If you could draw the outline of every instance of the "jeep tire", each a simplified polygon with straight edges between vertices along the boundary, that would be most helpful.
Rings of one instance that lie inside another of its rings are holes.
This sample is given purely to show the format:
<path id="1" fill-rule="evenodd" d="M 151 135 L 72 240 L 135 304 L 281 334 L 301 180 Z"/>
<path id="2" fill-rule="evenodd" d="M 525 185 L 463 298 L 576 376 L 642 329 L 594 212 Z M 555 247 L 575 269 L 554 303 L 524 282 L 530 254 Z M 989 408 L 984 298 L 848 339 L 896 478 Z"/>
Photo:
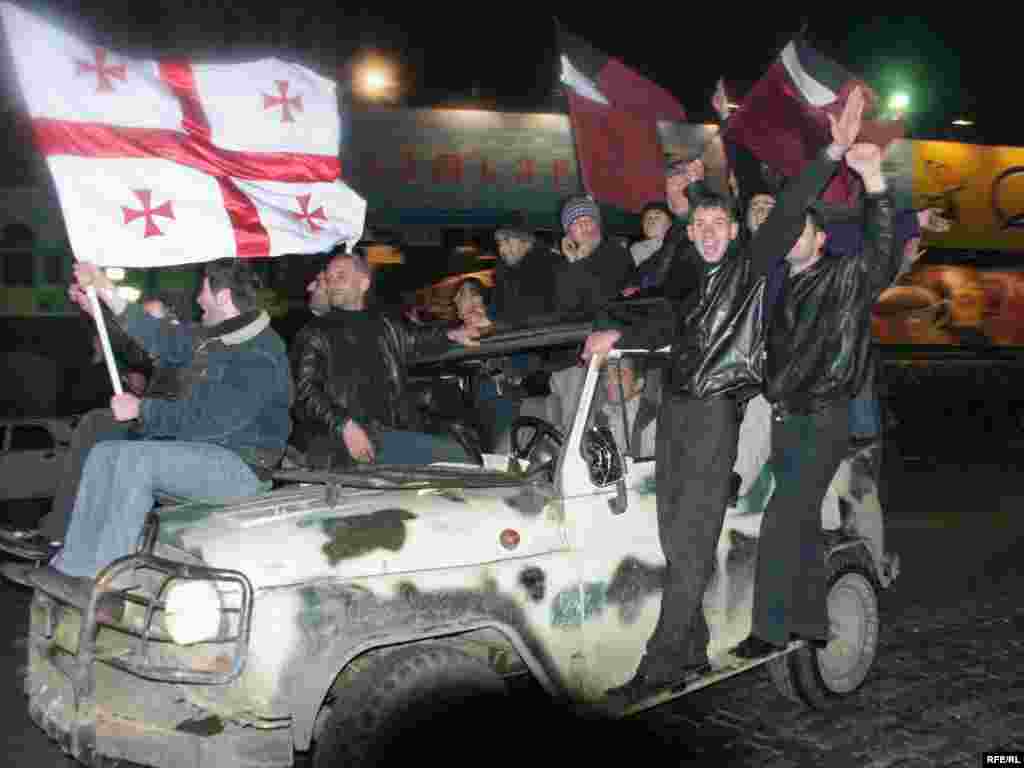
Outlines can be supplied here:
<path id="1" fill-rule="evenodd" d="M 498 712 L 508 699 L 504 681 L 487 665 L 459 649 L 439 644 L 422 644 L 384 653 L 369 662 L 368 666 L 337 695 L 315 747 L 313 768 L 363 768 L 367 766 L 398 765 L 401 758 L 439 759 L 448 765 L 461 754 L 474 765 L 481 755 L 468 747 L 477 742 L 485 723 L 503 722 Z"/>
<path id="2" fill-rule="evenodd" d="M 806 646 L 767 663 L 769 675 L 785 697 L 816 709 L 825 709 L 852 694 L 863 684 L 873 664 L 877 650 L 879 623 L 877 595 L 878 587 L 870 556 L 862 545 L 836 552 L 829 557 L 827 566 L 828 580 L 827 603 L 831 638 L 827 647 L 819 650 Z"/>

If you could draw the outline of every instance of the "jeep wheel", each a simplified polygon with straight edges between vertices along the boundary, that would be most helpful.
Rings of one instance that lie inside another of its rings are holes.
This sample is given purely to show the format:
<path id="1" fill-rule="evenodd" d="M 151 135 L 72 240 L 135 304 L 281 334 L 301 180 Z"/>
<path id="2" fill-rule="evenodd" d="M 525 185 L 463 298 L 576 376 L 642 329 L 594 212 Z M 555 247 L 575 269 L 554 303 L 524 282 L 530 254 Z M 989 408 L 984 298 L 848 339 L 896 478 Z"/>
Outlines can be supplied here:
<path id="1" fill-rule="evenodd" d="M 771 661 L 767 665 L 770 676 L 783 696 L 817 709 L 824 709 L 855 692 L 864 682 L 873 664 L 877 650 L 879 623 L 876 582 L 871 567 L 870 558 L 862 548 L 839 551 L 830 557 L 828 565 L 828 588 L 827 602 L 831 639 L 827 647 L 821 650 L 805 647 Z"/>
<path id="2" fill-rule="evenodd" d="M 367 766 L 398 765 L 400 758 L 417 755 L 425 759 L 444 754 L 443 763 L 450 765 L 462 755 L 473 765 L 480 761 L 480 754 L 471 748 L 486 723 L 501 722 L 493 708 L 505 703 L 507 692 L 504 682 L 488 666 L 462 651 L 442 645 L 417 645 L 382 654 L 336 697 L 315 747 L 313 768 L 363 768 Z"/>

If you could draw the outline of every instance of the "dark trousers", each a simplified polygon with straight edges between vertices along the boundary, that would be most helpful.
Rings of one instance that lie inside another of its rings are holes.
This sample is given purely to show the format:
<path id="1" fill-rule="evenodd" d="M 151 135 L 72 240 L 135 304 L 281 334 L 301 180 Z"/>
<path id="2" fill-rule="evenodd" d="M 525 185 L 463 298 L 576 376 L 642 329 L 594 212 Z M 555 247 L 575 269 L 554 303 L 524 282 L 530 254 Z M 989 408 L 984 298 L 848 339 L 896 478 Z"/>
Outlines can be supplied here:
<path id="1" fill-rule="evenodd" d="M 791 415 L 783 420 L 772 419 L 772 463 L 776 481 L 776 489 L 765 511 L 760 531 L 754 592 L 752 633 L 762 639 L 780 645 L 788 642 L 791 634 L 809 638 L 828 638 L 828 626 L 821 518 L 821 505 L 837 469 L 849 447 L 849 410 L 846 401 L 816 413 Z"/>
<path id="2" fill-rule="evenodd" d="M 707 660 L 708 630 L 703 612 L 703 596 L 713 571 L 715 554 L 730 493 L 731 477 L 737 454 L 739 424 L 737 404 L 729 398 L 696 399 L 667 396 L 663 399 L 658 416 L 656 452 L 657 510 L 660 542 L 667 561 L 659 620 L 654 633 L 648 642 L 643 671 L 650 676 L 670 675 L 680 667 L 703 663 Z"/>
<path id="3" fill-rule="evenodd" d="M 81 418 L 73 433 L 71 442 L 63 464 L 50 511 L 39 522 L 40 533 L 50 540 L 63 541 L 69 525 L 84 466 L 89 453 L 96 444 L 105 440 L 125 440 L 132 434 L 130 426 L 126 423 L 117 422 L 110 408 L 91 410 Z"/>

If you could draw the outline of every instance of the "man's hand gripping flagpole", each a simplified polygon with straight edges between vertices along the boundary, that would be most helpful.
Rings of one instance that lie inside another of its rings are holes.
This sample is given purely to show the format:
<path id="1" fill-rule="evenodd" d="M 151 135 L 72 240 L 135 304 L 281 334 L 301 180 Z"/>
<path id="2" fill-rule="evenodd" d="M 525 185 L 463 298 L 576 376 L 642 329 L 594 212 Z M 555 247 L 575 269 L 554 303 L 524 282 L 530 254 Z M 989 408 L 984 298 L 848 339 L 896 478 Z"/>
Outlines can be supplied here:
<path id="1" fill-rule="evenodd" d="M 80 262 L 74 266 L 75 280 L 69 290 L 69 297 L 94 319 L 100 339 L 108 371 L 115 395 L 123 394 L 122 385 L 110 342 L 108 330 L 106 326 L 97 291 L 97 284 L 110 295 L 104 297 L 106 302 L 117 315 L 124 310 L 124 303 L 116 293 L 116 289 L 107 277 L 98 268 L 91 264 Z"/>

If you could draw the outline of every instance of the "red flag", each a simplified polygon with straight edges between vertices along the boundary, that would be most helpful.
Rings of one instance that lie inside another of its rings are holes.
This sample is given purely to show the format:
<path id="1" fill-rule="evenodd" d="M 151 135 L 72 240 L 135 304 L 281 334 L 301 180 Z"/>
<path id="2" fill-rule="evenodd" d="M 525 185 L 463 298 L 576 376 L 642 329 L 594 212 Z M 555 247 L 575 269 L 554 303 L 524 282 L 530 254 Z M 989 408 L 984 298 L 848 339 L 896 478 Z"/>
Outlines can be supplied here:
<path id="1" fill-rule="evenodd" d="M 686 114 L 682 107 L 670 93 L 614 59 L 596 50 L 590 45 L 560 29 L 561 55 L 561 80 L 567 87 L 570 115 L 584 187 L 596 200 L 638 213 L 645 204 L 664 196 L 664 154 L 658 140 L 657 120 L 685 122 Z"/>
<path id="2" fill-rule="evenodd" d="M 746 148 L 773 170 L 792 178 L 831 141 L 828 113 L 839 116 L 852 89 L 859 86 L 866 90 L 868 110 L 873 109 L 878 100 L 869 86 L 800 40 L 789 42 L 766 73 L 753 87 L 729 121 L 726 133 L 726 139 Z M 878 144 L 884 150 L 890 142 L 904 135 L 903 121 L 864 120 L 859 140 Z M 829 202 L 847 203 L 855 196 L 857 187 L 855 176 L 844 165 L 824 193 L 823 199 Z"/>

